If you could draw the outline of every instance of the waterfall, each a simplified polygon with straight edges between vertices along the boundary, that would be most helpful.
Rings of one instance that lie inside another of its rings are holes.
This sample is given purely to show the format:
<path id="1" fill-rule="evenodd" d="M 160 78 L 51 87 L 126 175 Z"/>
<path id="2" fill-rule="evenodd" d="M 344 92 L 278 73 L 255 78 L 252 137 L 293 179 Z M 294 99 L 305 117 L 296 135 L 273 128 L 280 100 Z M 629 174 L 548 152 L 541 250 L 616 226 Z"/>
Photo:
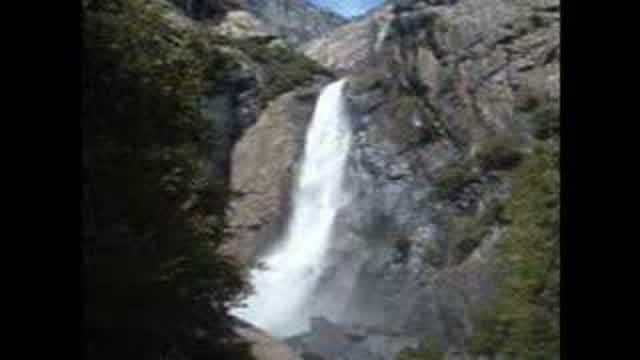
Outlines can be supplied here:
<path id="1" fill-rule="evenodd" d="M 285 236 L 275 249 L 258 261 L 266 268 L 251 270 L 251 281 L 256 292 L 246 301 L 246 307 L 234 309 L 233 314 L 279 337 L 286 337 L 300 333 L 308 329 L 309 316 L 314 315 L 309 313 L 306 308 L 307 301 L 324 270 L 327 254 L 331 240 L 331 230 L 338 209 L 346 203 L 347 195 L 342 186 L 343 174 L 351 139 L 351 134 L 347 116 L 344 110 L 342 91 L 345 79 L 330 84 L 323 89 L 317 101 L 313 116 L 307 131 L 301 169 L 298 175 L 293 195 L 293 211 L 288 221 Z"/>

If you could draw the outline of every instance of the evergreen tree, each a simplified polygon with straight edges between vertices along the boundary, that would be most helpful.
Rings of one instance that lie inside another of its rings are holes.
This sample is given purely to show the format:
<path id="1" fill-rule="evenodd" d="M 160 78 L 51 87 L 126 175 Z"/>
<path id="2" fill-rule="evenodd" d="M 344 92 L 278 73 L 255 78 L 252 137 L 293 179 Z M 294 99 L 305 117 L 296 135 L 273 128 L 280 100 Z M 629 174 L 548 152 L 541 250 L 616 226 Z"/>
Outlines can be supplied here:
<path id="1" fill-rule="evenodd" d="M 200 97 L 215 78 L 211 73 L 223 60 L 208 47 L 205 36 L 196 30 L 175 31 L 168 26 L 162 9 L 153 2 L 142 0 L 95 0 L 83 2 L 84 15 L 83 28 L 84 49 L 83 60 L 83 203 L 84 317 L 87 359 L 247 359 L 247 348 L 234 334 L 227 308 L 243 294 L 246 287 L 239 266 L 218 251 L 223 241 L 224 209 L 212 205 L 226 202 L 216 184 L 225 183 L 208 177 L 206 171 L 206 158 L 217 134 L 210 134 L 211 125 L 200 115 Z"/>
<path id="2" fill-rule="evenodd" d="M 560 230 L 559 167 L 559 155 L 557 143 L 551 141 L 542 145 L 515 171 L 513 195 L 505 209 L 505 215 L 512 225 L 502 246 L 498 264 L 501 271 L 500 285 L 497 299 L 478 319 L 471 345 L 472 351 L 477 354 L 491 355 L 502 354 L 509 358 L 528 359 L 558 359 L 560 355 L 560 251 L 559 234 Z"/>

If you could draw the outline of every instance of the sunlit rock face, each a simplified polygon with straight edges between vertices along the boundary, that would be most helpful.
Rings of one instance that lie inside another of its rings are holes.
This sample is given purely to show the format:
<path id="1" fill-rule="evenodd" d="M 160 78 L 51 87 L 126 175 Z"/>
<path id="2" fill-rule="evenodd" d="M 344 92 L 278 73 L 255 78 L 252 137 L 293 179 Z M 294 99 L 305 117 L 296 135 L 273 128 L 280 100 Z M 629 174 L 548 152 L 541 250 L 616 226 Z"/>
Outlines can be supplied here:
<path id="1" fill-rule="evenodd" d="M 345 24 L 347 20 L 337 14 L 313 5 L 311 2 L 303 0 L 247 0 L 247 9 L 255 14 L 274 29 L 279 34 L 295 47 L 329 32 L 339 26 Z"/>
<path id="2" fill-rule="evenodd" d="M 334 12 L 321 8 L 306 0 L 161 0 L 170 2 L 181 9 L 184 14 L 193 19 L 213 25 L 223 22 L 227 22 L 225 31 L 232 34 L 245 32 L 249 33 L 258 32 L 267 33 L 281 37 L 294 48 L 302 44 L 331 31 L 337 27 L 346 23 L 346 19 Z M 238 25 L 234 28 L 227 27 Z"/>
<path id="3" fill-rule="evenodd" d="M 314 39 L 302 45 L 301 49 L 307 56 L 332 69 L 345 72 L 356 69 L 359 64 L 366 63 L 372 56 L 375 44 L 374 40 L 384 24 L 389 15 L 388 11 L 389 5 L 377 10 L 373 10 L 368 16 L 356 19 L 320 37 Z"/>

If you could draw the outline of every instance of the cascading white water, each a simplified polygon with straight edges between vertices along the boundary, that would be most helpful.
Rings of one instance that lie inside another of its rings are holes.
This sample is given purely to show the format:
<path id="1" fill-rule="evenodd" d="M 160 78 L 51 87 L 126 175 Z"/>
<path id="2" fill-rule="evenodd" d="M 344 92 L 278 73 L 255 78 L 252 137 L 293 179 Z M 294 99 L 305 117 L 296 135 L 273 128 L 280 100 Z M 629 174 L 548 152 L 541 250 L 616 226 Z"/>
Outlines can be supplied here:
<path id="1" fill-rule="evenodd" d="M 323 89 L 317 101 L 312 120 L 307 131 L 302 165 L 293 194 L 293 211 L 284 237 L 278 247 L 259 261 L 267 268 L 263 270 L 256 269 L 251 272 L 251 281 L 256 292 L 247 300 L 246 307 L 234 309 L 233 314 L 279 337 L 286 337 L 308 330 L 308 314 L 305 310 L 306 301 L 313 290 L 324 269 L 327 251 L 331 240 L 331 230 L 337 210 L 347 201 L 347 195 L 343 190 L 342 184 L 344 168 L 351 140 L 351 133 L 344 107 L 342 92 L 345 79 L 330 84 Z"/>

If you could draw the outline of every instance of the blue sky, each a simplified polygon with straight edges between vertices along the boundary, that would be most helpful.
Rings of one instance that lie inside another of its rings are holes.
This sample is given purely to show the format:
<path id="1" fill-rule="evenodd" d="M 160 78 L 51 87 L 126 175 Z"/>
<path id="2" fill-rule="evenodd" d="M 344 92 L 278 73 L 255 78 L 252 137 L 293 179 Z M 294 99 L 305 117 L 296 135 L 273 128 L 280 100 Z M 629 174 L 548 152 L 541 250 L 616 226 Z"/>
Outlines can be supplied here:
<path id="1" fill-rule="evenodd" d="M 330 9 L 346 17 L 351 17 L 360 15 L 364 13 L 372 8 L 381 4 L 385 1 L 383 0 L 309 0 L 310 2 L 320 6 L 326 8 Z"/>

